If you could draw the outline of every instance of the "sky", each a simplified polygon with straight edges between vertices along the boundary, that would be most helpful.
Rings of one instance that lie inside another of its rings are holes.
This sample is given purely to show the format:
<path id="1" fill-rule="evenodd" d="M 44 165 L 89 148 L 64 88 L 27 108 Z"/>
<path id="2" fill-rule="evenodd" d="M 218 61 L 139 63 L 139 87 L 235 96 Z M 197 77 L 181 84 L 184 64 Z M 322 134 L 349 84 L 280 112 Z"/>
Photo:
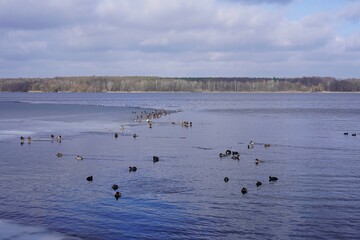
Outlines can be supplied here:
<path id="1" fill-rule="evenodd" d="M 327 76 L 342 78 L 360 78 L 360 0 L 60 0 L 0 0 L 0 78 L 76 76 L 149 76 L 174 77 L 282 77 Z"/>

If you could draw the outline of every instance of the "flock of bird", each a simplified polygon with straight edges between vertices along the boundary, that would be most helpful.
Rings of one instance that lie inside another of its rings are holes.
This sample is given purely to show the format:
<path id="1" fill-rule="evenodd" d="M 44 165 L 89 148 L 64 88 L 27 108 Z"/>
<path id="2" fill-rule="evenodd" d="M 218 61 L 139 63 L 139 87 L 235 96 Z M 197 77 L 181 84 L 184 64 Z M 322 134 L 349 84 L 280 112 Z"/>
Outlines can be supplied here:
<path id="1" fill-rule="evenodd" d="M 145 119 L 146 123 L 148 124 L 149 128 L 152 128 L 154 124 L 152 120 L 156 118 L 159 118 L 168 114 L 165 110 L 153 111 L 149 113 L 147 111 L 143 111 L 133 119 L 137 122 L 141 122 Z M 218 157 L 222 158 L 231 156 L 230 157 L 235 160 L 240 160 L 240 154 L 236 151 L 226 150 L 225 153 L 220 153 Z M 121 196 L 121 192 L 117 191 L 119 188 L 119 186 L 115 184 L 111 187 L 115 191 L 114 197 L 118 200 Z M 51 141 L 56 141 L 60 143 L 62 139 L 61 134 L 55 137 L 52 133 L 50 137 Z M 180 126 L 185 127 L 192 127 L 192 122 L 186 121 L 179 121 Z M 22 135 L 20 138 L 22 145 L 26 139 L 30 143 L 32 139 L 30 136 L 25 139 Z M 269 182 L 277 182 L 278 178 L 274 176 L 269 176 Z M 250 141 L 247 147 L 250 149 L 254 148 L 256 142 Z M 137 167 L 135 166 L 129 166 L 129 172 L 137 172 Z M 153 163 L 157 163 L 160 160 L 158 156 L 153 156 Z M 248 193 L 248 189 L 244 187 L 241 190 L 242 195 Z M 74 158 L 77 160 L 83 160 L 84 156 L 78 155 Z M 93 176 L 88 176 L 86 179 L 87 181 L 91 182 L 94 180 Z M 64 156 L 64 154 L 59 152 L 55 155 L 60 158 Z M 255 164 L 257 165 L 263 161 L 259 159 L 255 159 Z M 258 181 L 256 183 L 256 187 L 262 186 L 262 182 Z M 224 181 L 225 183 L 229 182 L 229 178 L 225 176 Z M 267 148 L 271 146 L 270 144 L 264 144 L 264 147 Z M 135 132 L 132 138 L 137 138 L 138 136 Z M 115 138 L 119 137 L 119 133 L 115 133 Z M 124 131 L 124 126 L 121 126 L 121 130 Z M 171 122 L 172 125 L 176 124 L 175 122 Z M 348 135 L 348 133 L 344 133 L 344 135 Z M 136 114 L 136 111 L 131 113 Z"/>
<path id="2" fill-rule="evenodd" d="M 225 153 L 220 153 L 219 156 L 221 158 L 231 156 L 231 158 L 235 160 L 239 160 L 240 159 L 240 155 L 239 152 L 236 151 L 226 150 Z M 277 177 L 273 176 L 269 176 L 269 182 L 275 182 L 279 179 Z M 248 145 L 248 149 L 250 149 L 254 148 L 255 143 L 254 141 L 250 141 L 250 142 Z M 244 186 L 241 190 L 241 193 L 244 194 L 248 193 L 248 189 L 245 187 Z M 263 162 L 263 161 L 257 158 L 255 160 L 255 164 L 258 165 L 258 164 Z M 256 182 L 256 187 L 260 187 L 262 184 L 261 180 Z M 224 181 L 225 183 L 229 182 L 229 178 L 225 176 Z M 267 148 L 271 146 L 270 144 L 264 144 L 264 147 Z"/>

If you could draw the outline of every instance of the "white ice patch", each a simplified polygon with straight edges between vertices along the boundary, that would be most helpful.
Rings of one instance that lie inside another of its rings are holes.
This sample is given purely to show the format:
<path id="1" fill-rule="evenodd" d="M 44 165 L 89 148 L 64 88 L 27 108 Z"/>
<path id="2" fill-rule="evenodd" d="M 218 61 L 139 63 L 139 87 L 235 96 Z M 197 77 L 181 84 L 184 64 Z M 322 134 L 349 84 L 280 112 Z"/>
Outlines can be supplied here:
<path id="1" fill-rule="evenodd" d="M 71 240 L 80 239 L 63 234 L 55 232 L 52 232 L 46 229 L 41 227 L 27 226 L 14 223 L 11 222 L 7 220 L 1 219 L 0 220 L 0 239 L 17 240 Z"/>

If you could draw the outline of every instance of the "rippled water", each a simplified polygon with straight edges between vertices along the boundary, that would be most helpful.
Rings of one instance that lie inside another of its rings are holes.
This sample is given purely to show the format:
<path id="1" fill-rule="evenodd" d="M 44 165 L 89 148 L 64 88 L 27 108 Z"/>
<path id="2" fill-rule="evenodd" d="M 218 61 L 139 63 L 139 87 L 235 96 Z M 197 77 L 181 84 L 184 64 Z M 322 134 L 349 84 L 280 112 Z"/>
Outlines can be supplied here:
<path id="1" fill-rule="evenodd" d="M 64 93 L 51 94 L 37 93 L 0 93 L 0 192 L 0 238 L 5 239 L 35 238 L 39 232 L 55 239 L 71 237 L 92 239 L 358 239 L 360 231 L 360 156 L 360 94 L 202 94 L 198 93 L 146 94 L 86 94 Z M 167 109 L 175 112 L 155 121 L 155 126 L 151 129 L 144 123 L 132 122 L 134 111 L 143 111 L 139 108 Z M 227 149 L 240 152 L 240 161 L 218 156 Z M 193 127 L 188 128 L 170 124 L 182 120 L 193 121 Z M 116 202 L 112 184 L 119 184 L 122 197 Z M 19 135 L 32 136 L 33 142 L 20 145 Z M 48 140 L 51 133 L 63 135 L 62 143 Z M 275 184 L 267 182 L 270 175 L 280 178 Z M 153 164 L 152 155 L 160 156 L 160 162 Z M 256 143 L 253 149 L 246 148 L 251 139 Z M 138 171 L 129 173 L 128 166 L 137 166 Z M 94 182 L 86 182 L 86 176 L 94 175 Z M 84 161 L 74 160 L 77 154 L 84 156 Z M 245 186 L 249 192 L 243 196 L 240 191 Z M 54 155 L 58 152 L 64 153 L 64 157 L 58 158 Z M 256 188 L 255 181 L 262 181 L 262 186 Z M 263 160 L 261 164 L 255 165 L 255 158 Z M 116 131 L 121 135 L 118 139 L 113 138 Z M 230 181 L 224 184 L 224 176 L 229 177 Z M 134 140 L 132 133 L 136 133 L 140 136 Z M 272 147 L 264 148 L 264 143 L 269 143 Z M 349 136 L 344 136 L 343 132 L 349 132 Z M 123 124 L 125 131 L 119 130 Z M 357 132 L 356 138 L 350 135 Z"/>

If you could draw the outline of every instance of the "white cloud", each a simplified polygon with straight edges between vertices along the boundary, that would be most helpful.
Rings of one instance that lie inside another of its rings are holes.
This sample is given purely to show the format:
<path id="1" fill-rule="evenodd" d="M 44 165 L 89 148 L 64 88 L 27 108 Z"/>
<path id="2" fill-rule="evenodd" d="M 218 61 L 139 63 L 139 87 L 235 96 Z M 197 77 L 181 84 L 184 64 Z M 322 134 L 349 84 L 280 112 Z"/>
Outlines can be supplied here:
<path id="1" fill-rule="evenodd" d="M 330 62 L 329 56 L 343 56 L 342 65 L 356 56 L 349 51 L 358 51 L 360 39 L 356 32 L 350 36 L 343 36 L 337 31 L 345 21 L 339 23 L 338 18 L 356 19 L 356 9 L 359 4 L 353 2 L 341 9 L 338 14 L 317 13 L 294 20 L 287 18 L 287 12 L 293 1 L 271 1 L 268 5 L 269 1 L 242 1 L 220 0 L 90 0 L 41 1 L 27 0 L 16 0 L 8 1 L 0 0 L 0 57 L 4 66 L 2 72 L 12 77 L 16 73 L 22 76 L 37 74 L 44 76 L 69 75 L 127 75 L 210 76 L 252 76 L 278 73 L 282 71 L 284 75 L 304 75 L 305 69 L 309 69 L 309 75 L 316 75 L 319 70 L 311 66 L 310 62 L 325 66 Z M 11 71 L 6 66 L 17 69 Z"/>

